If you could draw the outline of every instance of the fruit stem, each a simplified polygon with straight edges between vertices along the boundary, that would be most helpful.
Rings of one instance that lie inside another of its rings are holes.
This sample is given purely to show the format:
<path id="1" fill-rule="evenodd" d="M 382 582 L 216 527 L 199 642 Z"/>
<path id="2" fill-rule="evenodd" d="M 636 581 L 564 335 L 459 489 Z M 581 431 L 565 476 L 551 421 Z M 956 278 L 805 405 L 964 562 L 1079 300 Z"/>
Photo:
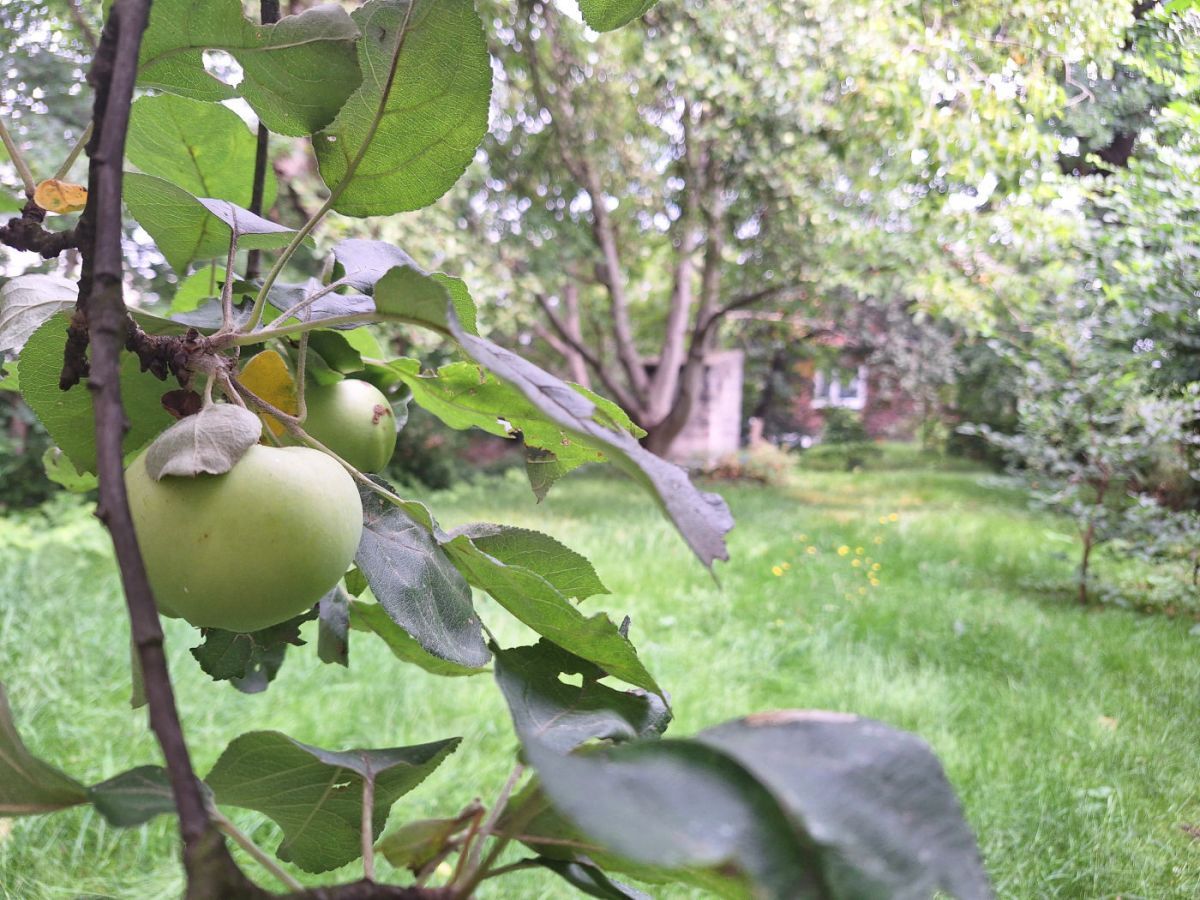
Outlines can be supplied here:
<path id="1" fill-rule="evenodd" d="M 69 171 L 90 139 L 93 132 L 93 123 L 89 122 L 87 126 L 74 145 L 63 162 L 53 176 L 54 180 L 60 180 L 66 177 Z"/>

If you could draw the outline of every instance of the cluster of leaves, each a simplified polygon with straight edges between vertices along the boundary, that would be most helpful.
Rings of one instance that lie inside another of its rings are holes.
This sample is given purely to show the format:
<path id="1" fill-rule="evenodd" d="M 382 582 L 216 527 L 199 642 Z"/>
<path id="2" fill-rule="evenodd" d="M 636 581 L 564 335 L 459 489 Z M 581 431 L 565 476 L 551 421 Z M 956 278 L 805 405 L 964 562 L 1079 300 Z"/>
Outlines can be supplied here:
<path id="1" fill-rule="evenodd" d="M 706 567 L 726 556 L 729 509 L 637 442 L 642 433 L 613 402 L 556 378 L 477 334 L 475 303 L 462 279 L 424 270 L 405 251 L 384 242 L 349 239 L 336 243 L 320 277 L 290 284 L 279 277 L 326 214 L 390 215 L 432 203 L 458 180 L 487 129 L 491 73 L 483 23 L 470 0 L 372 0 L 350 14 L 330 4 L 263 26 L 245 18 L 236 0 L 156 1 L 139 58 L 139 84 L 150 91 L 133 104 L 124 203 L 181 277 L 180 289 L 167 316 L 133 310 L 137 340 L 168 348 L 168 360 L 124 357 L 120 388 L 131 425 L 123 445 L 130 455 L 144 449 L 154 477 L 221 476 L 260 438 L 272 438 L 242 403 L 303 440 L 304 384 L 358 377 L 399 393 L 449 426 L 523 440 L 531 489 L 540 499 L 558 479 L 587 463 L 610 462 L 644 486 Z M 445 532 L 425 505 L 401 498 L 388 483 L 355 470 L 365 519 L 354 567 L 312 612 L 248 635 L 207 628 L 193 656 L 211 676 L 249 690 L 265 690 L 307 618 L 319 619 L 318 655 L 326 662 L 348 665 L 352 630 L 382 639 L 399 660 L 445 676 L 472 676 L 491 664 L 536 781 L 492 807 L 383 833 L 393 804 L 453 752 L 458 738 L 407 748 L 329 751 L 268 731 L 235 738 L 204 780 L 213 804 L 259 809 L 283 829 L 277 857 L 309 872 L 325 872 L 362 856 L 370 878 L 374 845 L 425 880 L 431 864 L 459 853 L 451 895 L 468 897 L 513 839 L 536 849 L 532 859 L 588 893 L 611 898 L 634 895 L 602 873 L 609 868 L 646 880 L 684 879 L 729 896 L 927 896 L 940 889 L 968 899 L 990 894 L 973 837 L 936 758 L 917 738 L 856 717 L 815 713 L 768 714 L 717 727 L 690 739 L 659 740 L 671 717 L 666 693 L 638 657 L 625 622 L 580 612 L 577 602 L 606 591 L 586 559 L 545 534 L 482 522 Z M 60 449 L 71 479 L 87 485 L 96 469 L 93 409 L 87 390 L 58 388 L 75 286 L 18 278 L 7 283 L 0 343 L 20 354 L 6 370 Z M 90 802 L 115 826 L 137 825 L 172 808 L 162 770 L 144 766 L 89 787 L 28 755 L 4 703 L 0 704 L 0 812 L 24 815 Z M 253 136 L 221 102 L 238 97 L 277 135 L 309 135 L 328 198 L 303 227 L 295 230 L 250 212 Z M 460 357 L 430 372 L 415 358 L 391 358 L 365 326 L 382 321 L 451 341 Z M 529 647 L 503 648 L 493 642 L 473 603 L 477 589 L 542 638 Z M 584 19 L 595 28 L 617 27 L 647 10 L 646 0 L 580 0 Z M 264 279 L 239 278 L 239 252 L 280 250 Z M 236 86 L 216 78 L 203 65 L 209 51 L 227 52 L 244 72 Z M 267 347 L 238 371 L 237 350 Z M 166 392 L 158 379 L 170 370 L 184 390 Z"/>

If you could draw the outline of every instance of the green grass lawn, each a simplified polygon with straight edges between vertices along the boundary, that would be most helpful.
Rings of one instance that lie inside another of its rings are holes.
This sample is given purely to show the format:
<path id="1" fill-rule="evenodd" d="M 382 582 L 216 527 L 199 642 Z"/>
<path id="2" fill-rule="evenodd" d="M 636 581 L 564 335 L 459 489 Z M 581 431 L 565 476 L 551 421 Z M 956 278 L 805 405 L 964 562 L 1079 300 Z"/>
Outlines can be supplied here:
<path id="1" fill-rule="evenodd" d="M 856 474 L 804 473 L 788 488 L 738 487 L 724 490 L 739 521 L 730 543 L 734 562 L 718 567 L 719 586 L 702 570 L 650 503 L 625 481 L 583 477 L 567 480 L 539 507 L 517 479 L 499 479 L 426 498 L 445 526 L 483 519 L 543 529 L 590 557 L 614 595 L 589 599 L 584 608 L 633 617 L 632 636 L 652 672 L 672 694 L 678 736 L 757 709 L 812 707 L 860 712 L 921 734 L 939 753 L 978 834 L 998 894 L 1013 898 L 1194 898 L 1200 895 L 1200 843 L 1184 831 L 1200 824 L 1200 642 L 1194 622 L 1107 608 L 1082 610 L 1071 602 L 1069 587 L 1074 546 L 1067 524 L 1025 510 L 1021 497 L 973 473 L 910 470 Z M 32 750 L 87 781 L 158 758 L 142 712 L 129 710 L 127 625 L 102 532 L 77 514 L 55 529 L 0 523 L 0 674 Z M 453 812 L 476 795 L 491 799 L 507 775 L 515 743 L 502 702 L 487 676 L 443 681 L 395 661 L 375 638 L 355 633 L 350 671 L 318 664 L 311 646 L 296 651 L 267 693 L 248 697 L 205 679 L 187 652 L 195 633 L 171 621 L 167 639 L 183 717 L 199 771 L 206 772 L 227 742 L 243 731 L 270 727 L 325 747 L 398 745 L 462 734 L 463 746 L 428 782 L 396 806 L 392 821 Z M 155 898 L 179 895 L 171 821 L 128 832 L 109 828 L 88 810 L 0 823 L 0 896 L 25 900 L 93 896 Z M 523 874 L 484 885 L 483 897 L 564 897 L 570 890 L 549 876 Z M 528 636 L 486 598 L 479 609 L 503 642 L 519 643 Z M 234 811 L 234 817 L 259 843 L 274 848 L 278 833 L 262 816 Z M 331 879 L 356 877 L 351 867 Z"/>

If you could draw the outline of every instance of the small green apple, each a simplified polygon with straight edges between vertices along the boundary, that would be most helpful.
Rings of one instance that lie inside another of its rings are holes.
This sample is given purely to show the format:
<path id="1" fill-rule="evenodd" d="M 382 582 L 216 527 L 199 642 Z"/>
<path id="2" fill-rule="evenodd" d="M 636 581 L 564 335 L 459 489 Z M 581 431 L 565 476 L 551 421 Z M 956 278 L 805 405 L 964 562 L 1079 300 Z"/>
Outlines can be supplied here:
<path id="1" fill-rule="evenodd" d="M 307 414 L 303 427 L 313 437 L 362 472 L 378 472 L 386 466 L 394 452 L 397 438 L 395 416 L 386 396 L 370 383 L 356 379 L 347 379 L 327 385 L 310 385 L 306 395 Z"/>
<path id="2" fill-rule="evenodd" d="M 254 446 L 226 474 L 189 477 L 166 476 L 156 482 L 146 471 L 143 453 L 127 468 L 126 479 L 135 528 L 153 591 L 163 612 L 178 615 L 194 625 L 243 632 L 255 631 L 285 621 L 307 610 L 338 582 L 354 558 L 362 529 L 362 506 L 356 486 L 344 468 L 329 456 L 311 448 Z"/>

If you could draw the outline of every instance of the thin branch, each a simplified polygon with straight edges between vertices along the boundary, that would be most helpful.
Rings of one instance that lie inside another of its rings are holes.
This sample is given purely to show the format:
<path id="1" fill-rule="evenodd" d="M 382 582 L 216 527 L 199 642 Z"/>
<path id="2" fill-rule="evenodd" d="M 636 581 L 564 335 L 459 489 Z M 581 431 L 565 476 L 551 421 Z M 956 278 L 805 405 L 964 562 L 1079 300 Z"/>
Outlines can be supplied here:
<path id="1" fill-rule="evenodd" d="M 80 31 L 85 42 L 94 53 L 98 47 L 98 42 L 94 29 L 86 17 L 78 0 L 68 0 L 69 9 L 72 19 Z"/>
<path id="2" fill-rule="evenodd" d="M 491 835 L 497 823 L 507 807 L 508 802 L 517 785 L 525 772 L 525 766 L 520 763 L 515 765 L 481 827 L 479 843 L 471 852 L 473 867 L 477 869 L 479 865 L 480 849 L 484 840 Z"/>
<path id="3" fill-rule="evenodd" d="M 256 844 L 230 820 L 218 811 L 213 811 L 212 816 L 216 827 L 224 834 L 233 840 L 249 855 L 267 871 L 291 891 L 304 891 L 304 885 L 283 869 L 261 848 Z"/>
<path id="4" fill-rule="evenodd" d="M 250 211 L 259 216 L 263 215 L 264 192 L 269 153 L 269 131 L 260 120 L 257 128 L 255 165 L 253 175 Z M 277 22 L 280 16 L 280 8 L 278 0 L 260 0 L 260 19 L 263 24 L 271 24 Z M 252 280 L 258 277 L 262 251 L 253 248 L 247 255 L 246 278 Z"/>
<path id="5" fill-rule="evenodd" d="M 2 117 L 0 117 L 0 138 L 22 181 L 27 196 L 32 197 L 37 187 L 31 171 L 23 155 L 5 125 Z"/>
<path id="6" fill-rule="evenodd" d="M 601 357 L 573 333 L 550 305 L 545 295 L 535 293 L 535 298 L 557 335 L 559 340 L 584 359 L 611 396 L 621 407 L 635 417 L 640 415 L 641 406 L 630 393 L 613 378 L 611 368 L 605 365 Z"/>
<path id="7" fill-rule="evenodd" d="M 233 226 L 231 231 L 225 276 L 221 294 L 222 322 L 221 332 L 232 332 L 234 325 L 233 300 L 234 269 L 238 247 L 239 234 L 235 213 Z"/>
<path id="8" fill-rule="evenodd" d="M 239 897 L 262 895 L 238 869 L 210 818 L 184 739 L 168 672 L 158 612 L 138 545 L 125 486 L 122 441 L 127 425 L 120 388 L 120 355 L 130 326 L 122 294 L 123 263 L 121 190 L 124 152 L 141 40 L 149 15 L 150 0 L 116 0 L 110 11 L 88 78 L 95 92 L 93 135 L 89 145 L 89 200 L 80 221 L 82 268 L 77 310 L 72 325 L 76 332 L 83 328 L 91 347 L 89 387 L 93 396 L 100 498 L 97 513 L 111 533 L 124 589 L 133 638 L 144 678 L 150 723 L 162 750 L 178 814 L 189 883 L 197 885 L 197 895 Z"/>
<path id="9" fill-rule="evenodd" d="M 361 841 L 364 875 L 364 879 L 373 882 L 375 878 L 373 821 L 375 796 L 375 779 L 368 760 L 364 755 L 363 760 L 366 771 L 363 777 L 363 787 L 361 829 Z"/>
<path id="10" fill-rule="evenodd" d="M 93 130 L 93 123 L 89 122 L 85 129 L 71 149 L 63 162 L 53 176 L 56 181 L 65 178 L 83 150 L 90 140 Z"/>

